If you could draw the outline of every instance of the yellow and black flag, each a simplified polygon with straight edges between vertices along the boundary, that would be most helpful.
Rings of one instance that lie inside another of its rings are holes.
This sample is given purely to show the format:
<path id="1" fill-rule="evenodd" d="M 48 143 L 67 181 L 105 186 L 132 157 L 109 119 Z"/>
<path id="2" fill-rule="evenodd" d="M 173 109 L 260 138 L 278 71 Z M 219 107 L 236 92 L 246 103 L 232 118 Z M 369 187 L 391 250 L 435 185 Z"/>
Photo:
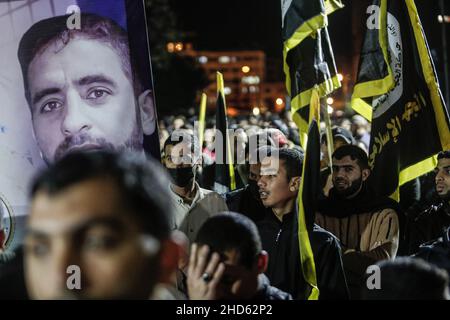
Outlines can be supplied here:
<path id="1" fill-rule="evenodd" d="M 450 149 L 450 140 L 449 119 L 425 36 L 414 1 L 410 0 L 374 0 L 367 9 L 366 33 L 361 54 L 358 76 L 352 99 L 352 108 L 373 123 L 372 126 L 369 162 L 372 169 L 370 183 L 377 193 L 399 200 L 398 188 L 405 183 L 433 169 L 436 164 L 436 155 L 439 151 Z"/>
<path id="2" fill-rule="evenodd" d="M 337 76 L 337 72 L 327 27 L 329 14 L 342 7 L 341 1 L 336 0 L 282 0 L 282 28 L 284 67 L 287 90 L 291 98 L 291 107 L 293 114 L 293 119 L 299 128 L 301 145 L 305 148 L 308 129 L 309 107 L 313 90 L 317 91 L 320 97 L 324 97 L 340 87 L 340 82 Z"/>
<path id="3" fill-rule="evenodd" d="M 217 98 L 216 121 L 215 149 L 216 155 L 215 173 L 214 190 L 220 194 L 236 189 L 235 175 L 234 173 L 233 158 L 231 153 L 230 142 L 228 131 L 228 124 L 225 98 L 224 91 L 224 82 L 223 75 L 219 72 L 217 72 L 217 91 L 218 95 Z"/>

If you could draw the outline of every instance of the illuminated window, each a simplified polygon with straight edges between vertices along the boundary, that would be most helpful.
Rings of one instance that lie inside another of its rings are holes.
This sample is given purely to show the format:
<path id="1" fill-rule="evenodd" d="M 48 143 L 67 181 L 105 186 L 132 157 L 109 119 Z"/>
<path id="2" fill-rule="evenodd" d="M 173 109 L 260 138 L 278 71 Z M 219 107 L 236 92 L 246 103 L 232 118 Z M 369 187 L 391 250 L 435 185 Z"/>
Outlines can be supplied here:
<path id="1" fill-rule="evenodd" d="M 222 56 L 220 57 L 219 57 L 218 61 L 220 62 L 218 63 L 222 63 L 225 64 L 230 62 L 230 57 L 228 56 Z"/>
<path id="2" fill-rule="evenodd" d="M 208 58 L 206 56 L 202 56 L 198 58 L 198 61 L 202 64 L 204 64 L 208 62 Z"/>

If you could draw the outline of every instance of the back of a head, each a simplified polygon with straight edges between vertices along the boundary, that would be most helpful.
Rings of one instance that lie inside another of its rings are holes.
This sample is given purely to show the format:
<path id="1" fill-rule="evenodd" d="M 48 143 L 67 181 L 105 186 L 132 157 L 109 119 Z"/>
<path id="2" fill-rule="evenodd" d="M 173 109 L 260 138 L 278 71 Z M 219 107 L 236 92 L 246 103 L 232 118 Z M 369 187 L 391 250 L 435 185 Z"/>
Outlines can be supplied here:
<path id="1" fill-rule="evenodd" d="M 208 245 L 211 252 L 223 253 L 232 250 L 236 250 L 239 254 L 239 264 L 248 268 L 252 268 L 256 262 L 257 256 L 262 250 L 261 240 L 256 225 L 250 219 L 240 214 L 231 212 L 226 212 L 213 216 L 205 222 L 199 231 L 195 242 L 201 245 Z"/>
<path id="2" fill-rule="evenodd" d="M 71 186 L 96 178 L 111 178 L 117 186 L 125 207 L 137 217 L 142 224 L 144 231 L 160 240 L 168 237 L 170 232 L 169 224 L 173 213 L 173 208 L 166 202 L 169 197 L 167 186 L 169 182 L 165 172 L 157 161 L 141 159 L 138 155 L 125 153 L 120 155 L 104 151 L 86 153 L 72 153 L 39 174 L 34 181 L 31 188 L 31 197 L 34 198 L 38 192 L 42 191 L 51 196 L 59 194 Z"/>
<path id="3" fill-rule="evenodd" d="M 406 257 L 401 257 L 394 260 L 384 261 L 378 264 L 380 271 L 380 288 L 371 290 L 367 289 L 363 289 L 363 298 L 369 300 L 445 300 L 449 299 L 448 290 L 449 279 L 445 270 L 440 269 L 428 263 L 421 259 Z"/>

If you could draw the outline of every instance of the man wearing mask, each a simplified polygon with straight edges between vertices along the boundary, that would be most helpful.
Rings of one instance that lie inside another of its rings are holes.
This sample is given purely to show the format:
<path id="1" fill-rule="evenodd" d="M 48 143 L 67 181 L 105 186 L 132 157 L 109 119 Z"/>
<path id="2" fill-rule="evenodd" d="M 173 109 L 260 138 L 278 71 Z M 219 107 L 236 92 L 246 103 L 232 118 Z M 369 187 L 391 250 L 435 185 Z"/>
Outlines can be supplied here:
<path id="1" fill-rule="evenodd" d="M 177 229 L 183 232 L 192 244 L 194 240 L 199 229 L 206 220 L 211 216 L 217 213 L 228 210 L 227 205 L 220 195 L 212 191 L 201 188 L 196 181 L 196 173 L 198 168 L 201 164 L 201 153 L 199 143 L 197 137 L 182 130 L 175 130 L 166 141 L 164 147 L 164 164 L 172 178 L 172 182 L 169 187 L 170 191 L 171 200 L 175 207 L 175 214 L 172 225 L 173 229 Z"/>
<path id="2" fill-rule="evenodd" d="M 364 278 L 367 267 L 383 260 L 395 258 L 398 249 L 399 229 L 397 203 L 389 198 L 376 196 L 366 184 L 371 172 L 369 167 L 367 154 L 360 147 L 349 145 L 345 145 L 336 150 L 333 155 L 333 186 L 328 197 L 319 203 L 319 211 L 316 215 L 315 221 L 319 225 L 334 234 L 340 241 L 342 248 L 344 266 L 352 299 L 359 297 L 361 286 L 365 284 Z"/>

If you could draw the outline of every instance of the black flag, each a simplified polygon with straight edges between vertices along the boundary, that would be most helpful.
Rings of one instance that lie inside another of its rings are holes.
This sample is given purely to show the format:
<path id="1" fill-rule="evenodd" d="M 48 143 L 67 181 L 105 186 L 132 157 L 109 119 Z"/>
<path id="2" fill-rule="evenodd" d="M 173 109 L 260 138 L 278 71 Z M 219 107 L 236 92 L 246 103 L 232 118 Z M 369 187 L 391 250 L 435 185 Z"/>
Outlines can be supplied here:
<path id="1" fill-rule="evenodd" d="M 443 150 L 450 150 L 449 118 L 439 86 L 437 77 L 415 4 L 413 0 L 398 1 L 392 0 L 375 0 L 366 10 L 369 15 L 366 23 L 367 29 L 362 51 L 357 82 L 352 99 L 352 107 L 372 123 L 372 135 L 370 148 L 369 161 L 372 171 L 370 182 L 379 194 L 390 196 L 399 201 L 398 187 L 407 182 L 433 169 L 436 164 L 436 154 Z"/>

